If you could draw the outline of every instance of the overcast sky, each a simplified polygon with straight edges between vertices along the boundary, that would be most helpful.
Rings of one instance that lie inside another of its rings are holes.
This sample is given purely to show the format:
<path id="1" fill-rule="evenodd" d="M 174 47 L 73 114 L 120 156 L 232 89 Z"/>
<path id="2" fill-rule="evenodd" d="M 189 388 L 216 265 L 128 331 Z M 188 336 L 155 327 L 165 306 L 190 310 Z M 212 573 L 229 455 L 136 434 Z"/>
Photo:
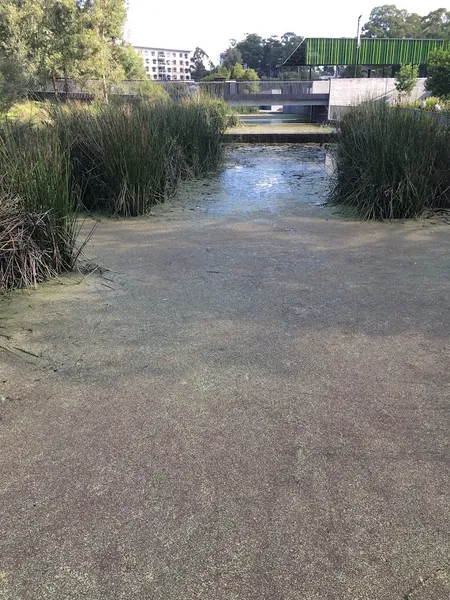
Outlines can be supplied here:
<path id="1" fill-rule="evenodd" d="M 362 23 L 367 22 L 371 9 L 375 6 L 392 3 L 392 0 L 371 1 L 363 0 L 348 0 L 344 3 L 333 0 L 325 0 L 313 2 L 303 2 L 298 0 L 268 1 L 230 0 L 219 2 L 208 0 L 128 0 L 129 4 L 127 35 L 129 41 L 135 45 L 142 45 L 193 50 L 199 45 L 216 64 L 219 55 L 229 44 L 229 40 L 233 38 L 239 40 L 247 33 L 256 33 L 264 37 L 272 35 L 281 35 L 289 31 L 307 37 L 355 37 L 358 15 L 363 14 Z M 427 3 L 417 0 L 411 0 L 396 6 L 422 15 L 445 5 L 442 1 Z"/>

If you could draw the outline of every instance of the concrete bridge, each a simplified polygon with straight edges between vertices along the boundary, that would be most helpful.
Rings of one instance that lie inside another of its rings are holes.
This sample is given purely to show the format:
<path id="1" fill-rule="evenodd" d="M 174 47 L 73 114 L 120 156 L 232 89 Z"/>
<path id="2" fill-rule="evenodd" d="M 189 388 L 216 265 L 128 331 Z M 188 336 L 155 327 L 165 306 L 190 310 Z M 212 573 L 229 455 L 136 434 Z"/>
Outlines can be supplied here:
<path id="1" fill-rule="evenodd" d="M 284 106 L 286 112 L 300 112 L 311 107 L 311 120 L 336 120 L 352 105 L 371 99 L 379 100 L 383 99 L 391 103 L 398 102 L 398 93 L 395 86 L 395 79 L 385 78 L 332 79 L 326 80 L 302 81 L 247 81 L 197 82 L 191 81 L 153 82 L 164 87 L 172 98 L 176 100 L 194 94 L 199 90 L 220 98 L 232 106 Z M 70 99 L 89 101 L 102 94 L 101 81 L 93 80 L 81 86 L 71 82 L 58 81 L 58 96 L 59 100 Z M 138 97 L 140 86 L 144 82 L 136 81 L 125 81 L 111 85 L 109 91 L 111 96 L 119 96 L 126 100 L 132 101 Z M 29 94 L 35 99 L 54 99 L 56 95 L 50 83 Z M 423 98 L 425 94 L 424 79 L 419 79 L 409 98 L 411 101 Z"/>
<path id="2" fill-rule="evenodd" d="M 223 82 L 203 82 L 195 85 L 201 90 L 214 96 L 222 98 L 231 106 L 254 106 L 277 105 L 287 106 L 291 105 L 304 106 L 329 106 L 329 81 L 323 81 L 317 82 L 307 81 L 225 81 Z M 317 87 L 317 83 L 322 84 Z"/>
<path id="3" fill-rule="evenodd" d="M 329 99 L 329 81 L 316 82 L 310 81 L 230 81 L 219 82 L 169 81 L 159 82 L 153 84 L 164 87 L 170 96 L 175 98 L 193 94 L 196 90 L 200 90 L 213 96 L 221 98 L 231 106 L 297 105 L 312 106 L 327 106 Z M 78 85 L 71 81 L 67 82 L 58 79 L 56 94 L 52 84 L 48 83 L 31 94 L 39 100 L 54 99 L 57 95 L 59 99 L 91 100 L 103 94 L 100 80 L 92 80 L 83 85 Z M 124 81 L 110 87 L 109 93 L 113 96 L 119 96 L 125 99 L 131 99 L 139 94 L 139 81 Z"/>

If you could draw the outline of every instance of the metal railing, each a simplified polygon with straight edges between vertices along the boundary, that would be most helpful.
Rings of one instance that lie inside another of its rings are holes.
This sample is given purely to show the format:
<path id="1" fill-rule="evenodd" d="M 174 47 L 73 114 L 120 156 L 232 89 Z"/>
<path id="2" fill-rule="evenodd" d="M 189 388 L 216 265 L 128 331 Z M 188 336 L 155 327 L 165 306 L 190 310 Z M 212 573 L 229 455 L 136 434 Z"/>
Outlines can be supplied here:
<path id="1" fill-rule="evenodd" d="M 247 101 L 254 100 L 258 104 L 274 104 L 282 100 L 308 100 L 313 95 L 317 97 L 325 94 L 317 94 L 314 89 L 312 81 L 243 81 L 197 82 L 190 80 L 161 81 L 153 80 L 154 84 L 164 87 L 171 95 L 175 90 L 179 91 L 183 89 L 190 93 L 194 90 L 199 90 L 212 96 L 222 98 L 226 101 Z M 56 90 L 59 94 L 68 94 L 72 96 L 101 96 L 103 92 L 103 81 L 99 79 L 92 79 L 81 82 L 76 82 L 69 80 L 58 79 L 54 83 L 50 81 L 37 85 L 34 91 L 38 93 L 51 94 Z M 108 94 L 130 96 L 142 94 L 142 85 L 149 80 L 127 80 L 116 83 L 107 83 Z"/>
<path id="2" fill-rule="evenodd" d="M 220 97 L 226 100 L 230 100 L 271 99 L 296 99 L 307 98 L 312 92 L 312 82 L 308 81 L 227 81 L 223 82 L 202 82 L 198 84 L 199 88 L 213 96 Z"/>

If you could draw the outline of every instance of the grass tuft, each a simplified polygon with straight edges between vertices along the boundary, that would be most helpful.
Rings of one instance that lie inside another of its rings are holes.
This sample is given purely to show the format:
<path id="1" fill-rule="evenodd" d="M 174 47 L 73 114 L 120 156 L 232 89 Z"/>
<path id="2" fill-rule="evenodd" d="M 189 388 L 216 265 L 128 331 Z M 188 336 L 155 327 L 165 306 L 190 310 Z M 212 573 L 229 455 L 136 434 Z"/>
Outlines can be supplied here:
<path id="1" fill-rule="evenodd" d="M 426 211 L 450 207 L 450 134 L 448 129 L 441 126 L 428 114 L 391 107 L 384 103 L 370 102 L 353 107 L 344 116 L 339 125 L 335 156 L 336 171 L 330 195 L 330 202 L 345 209 L 352 209 L 362 219 L 389 219 L 418 217 Z"/>
<path id="2" fill-rule="evenodd" d="M 79 192 L 80 200 L 86 209 L 106 212 L 111 215 L 134 216 L 145 214 L 153 204 L 162 202 L 173 194 L 180 180 L 200 175 L 217 167 L 223 156 L 223 136 L 227 119 L 226 107 L 222 102 L 203 97 L 186 99 L 176 103 L 149 104 L 145 103 L 104 105 L 94 112 L 81 107 L 70 110 L 58 108 L 53 111 L 52 118 L 63 146 L 69 148 L 72 183 Z"/>
<path id="3" fill-rule="evenodd" d="M 140 99 L 132 103 L 120 103 L 84 105 L 74 104 L 38 106 L 44 118 L 27 118 L 6 118 L 0 130 L 0 294 L 18 287 L 36 284 L 73 266 L 77 256 L 76 242 L 78 231 L 76 215 L 79 209 L 101 211 L 110 215 L 135 216 L 147 213 L 153 204 L 160 203 L 173 194 L 181 180 L 199 176 L 218 167 L 223 155 L 223 134 L 228 120 L 228 111 L 224 102 L 199 94 L 182 96 L 177 102 L 165 98 L 163 102 Z"/>

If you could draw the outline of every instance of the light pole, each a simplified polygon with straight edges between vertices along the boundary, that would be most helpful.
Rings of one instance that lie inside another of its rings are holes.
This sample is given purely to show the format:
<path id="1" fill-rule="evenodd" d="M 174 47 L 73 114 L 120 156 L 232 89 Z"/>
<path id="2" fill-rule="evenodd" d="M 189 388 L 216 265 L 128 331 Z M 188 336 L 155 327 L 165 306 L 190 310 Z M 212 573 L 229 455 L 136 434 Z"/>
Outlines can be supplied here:
<path id="1" fill-rule="evenodd" d="M 357 33 L 355 45 L 355 55 L 354 60 L 355 64 L 354 71 L 354 76 L 356 79 L 357 75 L 358 55 L 358 53 L 360 45 L 360 24 L 362 16 L 361 14 L 358 18 L 357 25 Z"/>

